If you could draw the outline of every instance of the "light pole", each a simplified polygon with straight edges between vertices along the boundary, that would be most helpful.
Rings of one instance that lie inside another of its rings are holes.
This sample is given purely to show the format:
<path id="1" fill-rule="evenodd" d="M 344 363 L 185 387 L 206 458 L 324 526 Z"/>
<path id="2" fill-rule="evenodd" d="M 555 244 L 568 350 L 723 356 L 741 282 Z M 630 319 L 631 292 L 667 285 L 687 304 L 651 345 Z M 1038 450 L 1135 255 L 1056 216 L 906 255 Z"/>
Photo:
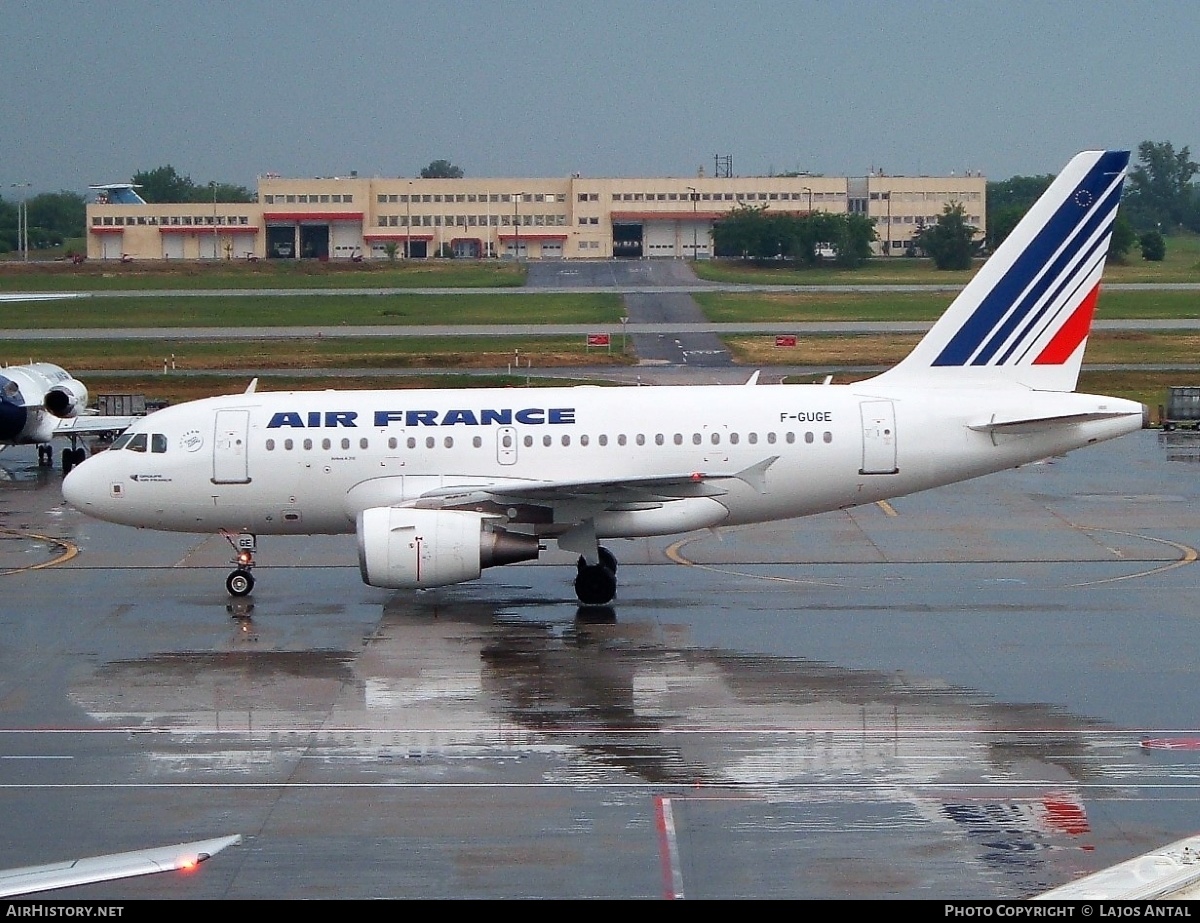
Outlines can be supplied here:
<path id="1" fill-rule="evenodd" d="M 408 193 L 406 197 L 406 221 L 405 246 L 404 259 L 408 260 L 411 256 L 411 206 L 413 182 L 409 180 L 408 185 Z"/>
<path id="2" fill-rule="evenodd" d="M 698 260 L 698 227 L 697 223 L 698 219 L 697 212 L 699 193 L 696 187 L 688 186 L 693 207 L 693 261 Z"/>
<path id="3" fill-rule="evenodd" d="M 813 191 L 810 187 L 802 186 L 801 190 L 807 192 L 808 204 L 808 213 L 811 214 L 812 212 L 812 201 Z"/>
<path id="4" fill-rule="evenodd" d="M 18 247 L 21 251 L 23 260 L 28 261 L 28 214 L 27 195 L 23 190 L 18 206 L 18 225 L 17 229 Z M 27 183 L 12 183 L 12 187 L 24 190 L 29 188 L 31 184 Z"/>

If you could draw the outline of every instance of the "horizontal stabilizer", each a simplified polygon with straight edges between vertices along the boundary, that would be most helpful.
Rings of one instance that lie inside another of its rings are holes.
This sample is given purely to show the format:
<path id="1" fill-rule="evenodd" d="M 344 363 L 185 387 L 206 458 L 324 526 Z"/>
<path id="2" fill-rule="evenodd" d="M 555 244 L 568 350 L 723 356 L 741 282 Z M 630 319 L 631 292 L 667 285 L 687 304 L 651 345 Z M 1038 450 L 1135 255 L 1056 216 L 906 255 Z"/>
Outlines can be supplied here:
<path id="1" fill-rule="evenodd" d="M 971 424 L 968 428 L 976 432 L 1019 435 L 1044 432 L 1069 425 L 1127 417 L 1129 413 L 1119 412 L 1083 412 L 1048 416 L 1009 418 L 998 418 L 994 414 L 992 419 L 984 423 Z"/>
<path id="2" fill-rule="evenodd" d="M 88 414 L 60 420 L 55 424 L 54 435 L 63 436 L 119 432 L 129 427 L 138 418 L 131 416 L 109 416 Z"/>

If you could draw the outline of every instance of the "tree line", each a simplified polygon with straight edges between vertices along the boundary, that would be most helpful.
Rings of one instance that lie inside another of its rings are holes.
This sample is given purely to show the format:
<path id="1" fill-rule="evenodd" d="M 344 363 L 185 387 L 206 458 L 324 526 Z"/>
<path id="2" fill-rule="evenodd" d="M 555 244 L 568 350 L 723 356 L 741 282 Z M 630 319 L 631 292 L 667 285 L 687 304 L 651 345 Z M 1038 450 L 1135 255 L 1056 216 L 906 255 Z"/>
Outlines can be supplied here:
<path id="1" fill-rule="evenodd" d="M 29 197 L 24 203 L 27 210 L 28 229 L 27 234 L 28 244 L 31 249 L 41 249 L 62 246 L 66 239 L 82 237 L 84 228 L 86 201 L 82 195 L 66 191 L 54 193 L 43 193 Z M 20 245 L 18 238 L 20 199 L 9 201 L 0 198 L 0 253 L 18 250 Z"/>
<path id="2" fill-rule="evenodd" d="M 1188 146 L 1176 151 L 1171 142 L 1142 141 L 1138 147 L 1136 164 L 1129 171 L 1114 229 L 1110 254 L 1119 259 L 1126 257 L 1136 246 L 1145 260 L 1161 260 L 1165 255 L 1167 237 L 1182 232 L 1200 233 L 1200 187 L 1194 180 L 1200 168 L 1192 159 Z M 987 184 L 988 217 L 986 239 L 992 249 L 1004 240 L 1027 210 L 1055 178 L 1050 175 L 1018 176 L 1005 181 Z"/>
<path id="3" fill-rule="evenodd" d="M 800 214 L 770 211 L 767 207 L 743 206 L 734 209 L 713 225 L 713 246 L 715 256 L 757 260 L 785 260 L 804 266 L 814 266 L 827 259 L 842 267 L 855 268 L 871 256 L 871 244 L 876 238 L 873 221 L 864 215 L 815 212 Z"/>
<path id="4" fill-rule="evenodd" d="M 1114 225 L 1110 255 L 1123 260 L 1136 246 L 1146 260 L 1163 260 L 1168 236 L 1185 231 L 1200 233 L 1200 187 L 1194 181 L 1200 166 L 1192 161 L 1188 147 L 1176 151 L 1171 143 L 1146 141 L 1139 145 L 1136 164 L 1129 172 L 1120 209 Z M 840 230 L 822 221 L 826 218 L 846 219 L 857 216 L 827 216 L 819 214 L 792 216 L 770 213 L 763 209 L 737 209 L 714 226 L 714 245 L 717 255 L 754 260 L 790 260 L 800 265 L 812 265 L 832 250 L 836 264 L 852 267 L 863 262 L 876 235 L 870 221 Z M 1056 177 L 1040 174 L 987 183 L 987 226 L 983 234 L 968 222 L 961 203 L 948 203 L 936 222 L 919 228 L 914 238 L 914 254 L 929 256 L 940 269 L 968 269 L 974 259 L 999 245 Z"/>

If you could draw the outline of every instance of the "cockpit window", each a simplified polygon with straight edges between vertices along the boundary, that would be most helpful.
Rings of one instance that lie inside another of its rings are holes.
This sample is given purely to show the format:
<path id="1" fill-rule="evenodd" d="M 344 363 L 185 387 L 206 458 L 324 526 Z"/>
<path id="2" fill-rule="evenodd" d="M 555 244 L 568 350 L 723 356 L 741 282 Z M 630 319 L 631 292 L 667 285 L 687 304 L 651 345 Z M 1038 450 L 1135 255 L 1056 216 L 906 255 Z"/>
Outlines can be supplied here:
<path id="1" fill-rule="evenodd" d="M 128 443 L 132 440 L 133 436 L 132 434 L 122 434 L 111 444 L 110 451 L 120 450 L 125 448 Z"/>
<path id="2" fill-rule="evenodd" d="M 146 452 L 147 448 L 148 436 L 144 433 L 139 433 L 133 435 L 125 448 L 130 451 L 141 452 Z"/>
<path id="3" fill-rule="evenodd" d="M 151 453 L 165 453 L 167 450 L 167 439 L 165 435 L 161 434 L 152 434 L 151 439 Z"/>

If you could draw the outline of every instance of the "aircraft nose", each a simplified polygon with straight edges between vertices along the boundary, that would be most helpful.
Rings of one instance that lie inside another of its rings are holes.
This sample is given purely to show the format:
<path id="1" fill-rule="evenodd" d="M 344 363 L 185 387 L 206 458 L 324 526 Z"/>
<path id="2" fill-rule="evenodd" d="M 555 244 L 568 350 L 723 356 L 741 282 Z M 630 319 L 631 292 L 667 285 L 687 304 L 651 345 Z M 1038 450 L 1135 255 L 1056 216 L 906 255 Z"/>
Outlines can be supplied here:
<path id="1" fill-rule="evenodd" d="M 71 469 L 62 482 L 62 494 L 67 503 L 85 513 L 94 512 L 97 504 L 105 494 L 102 478 L 98 469 L 103 466 L 96 465 L 92 459 L 88 459 Z"/>

